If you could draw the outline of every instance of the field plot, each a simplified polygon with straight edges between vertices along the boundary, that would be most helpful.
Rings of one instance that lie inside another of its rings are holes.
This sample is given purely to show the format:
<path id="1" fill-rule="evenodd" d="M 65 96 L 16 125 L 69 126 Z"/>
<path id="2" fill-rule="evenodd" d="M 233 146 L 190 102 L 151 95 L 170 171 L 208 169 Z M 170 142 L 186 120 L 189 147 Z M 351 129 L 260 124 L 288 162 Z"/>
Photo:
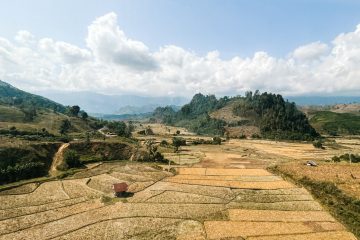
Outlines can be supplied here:
<path id="1" fill-rule="evenodd" d="M 204 239 L 304 239 L 308 240 L 329 239 L 356 240 L 355 236 L 348 231 L 328 213 L 322 207 L 306 190 L 286 181 L 282 178 L 267 171 L 264 167 L 276 161 L 289 159 L 291 154 L 281 150 L 282 146 L 270 146 L 268 152 L 247 145 L 240 145 L 236 142 L 217 146 L 187 146 L 187 154 L 202 153 L 202 158 L 193 167 L 179 166 L 176 176 L 147 164 L 114 162 L 97 165 L 64 179 L 38 184 L 28 184 L 12 189 L 0 192 L 0 240 L 17 239 L 48 239 L 65 240 L 104 239 L 108 240 L 119 239 L 177 239 L 181 240 Z M 126 182 L 132 195 L 127 198 L 114 198 L 112 192 L 112 183 Z M 275 148 L 280 148 L 280 152 L 276 152 Z M 267 155 L 263 160 L 259 157 Z"/>

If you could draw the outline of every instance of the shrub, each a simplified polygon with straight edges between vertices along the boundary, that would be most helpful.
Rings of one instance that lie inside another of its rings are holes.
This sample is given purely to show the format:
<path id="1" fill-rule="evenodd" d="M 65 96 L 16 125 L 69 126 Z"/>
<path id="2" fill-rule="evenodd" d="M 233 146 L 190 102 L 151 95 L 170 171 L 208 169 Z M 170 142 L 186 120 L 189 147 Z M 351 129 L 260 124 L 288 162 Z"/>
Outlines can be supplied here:
<path id="1" fill-rule="evenodd" d="M 255 133 L 251 135 L 251 138 L 255 139 L 259 139 L 262 137 L 258 134 Z"/>
<path id="2" fill-rule="evenodd" d="M 162 140 L 160 144 L 160 146 L 164 147 L 168 146 L 168 142 L 166 140 Z"/>
<path id="3" fill-rule="evenodd" d="M 340 157 L 336 156 L 332 157 L 332 160 L 335 162 L 340 162 L 341 161 Z"/>
<path id="4" fill-rule="evenodd" d="M 80 161 L 80 157 L 78 153 L 74 150 L 66 150 L 64 154 L 64 160 L 67 165 L 71 168 L 75 167 L 79 167 L 81 165 Z"/>
<path id="5" fill-rule="evenodd" d="M 174 142 L 172 143 L 175 148 L 175 151 L 178 151 L 179 147 L 182 146 L 186 146 L 186 139 L 185 139 L 181 137 L 174 137 L 172 141 Z"/>
<path id="6" fill-rule="evenodd" d="M 350 162 L 350 159 L 352 163 L 359 163 L 360 161 L 360 155 L 358 155 L 346 153 L 347 154 L 344 154 L 339 156 L 335 156 L 331 159 L 335 162 L 346 161 Z"/>
<path id="7" fill-rule="evenodd" d="M 314 144 L 313 145 L 315 148 L 324 149 L 323 145 L 321 141 L 316 141 L 312 143 Z"/>
<path id="8" fill-rule="evenodd" d="M 221 145 L 221 141 L 222 141 L 220 137 L 214 137 L 212 143 L 215 145 Z"/>

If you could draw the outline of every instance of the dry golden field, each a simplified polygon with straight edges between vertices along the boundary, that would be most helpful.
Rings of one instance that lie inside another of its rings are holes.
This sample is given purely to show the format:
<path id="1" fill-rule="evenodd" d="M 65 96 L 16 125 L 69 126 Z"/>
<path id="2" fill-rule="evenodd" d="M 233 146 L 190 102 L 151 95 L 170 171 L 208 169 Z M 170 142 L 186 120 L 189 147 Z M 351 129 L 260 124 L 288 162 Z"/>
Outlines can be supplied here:
<path id="1" fill-rule="evenodd" d="M 358 152 L 358 141 L 342 139 L 336 144 L 325 145 L 325 150 L 315 149 L 310 143 L 297 143 L 256 140 L 231 140 L 220 145 L 192 145 L 181 147 L 179 163 L 177 153 L 173 153 L 172 148 L 162 150 L 179 165 L 171 165 L 176 168 L 176 174 L 161 170 L 158 166 L 142 163 L 123 162 L 119 161 L 100 164 L 93 164 L 69 177 L 62 179 L 45 182 L 27 184 L 0 192 L 0 240 L 17 239 L 153 239 L 302 239 L 310 240 L 329 239 L 356 240 L 355 236 L 351 233 L 303 188 L 267 171 L 268 166 L 278 165 L 289 171 L 322 180 L 334 180 L 345 192 L 357 195 L 357 190 L 349 187 L 359 185 L 355 180 L 351 180 L 349 176 L 358 176 L 359 165 L 327 162 L 332 156 L 347 152 Z M 128 198 L 114 198 L 112 192 L 112 183 L 127 182 L 131 193 Z M 158 142 L 164 139 L 171 142 L 172 134 L 162 134 L 151 136 Z M 319 167 L 309 167 L 304 165 L 307 159 L 319 162 Z M 181 135 L 189 140 L 200 136 Z"/>

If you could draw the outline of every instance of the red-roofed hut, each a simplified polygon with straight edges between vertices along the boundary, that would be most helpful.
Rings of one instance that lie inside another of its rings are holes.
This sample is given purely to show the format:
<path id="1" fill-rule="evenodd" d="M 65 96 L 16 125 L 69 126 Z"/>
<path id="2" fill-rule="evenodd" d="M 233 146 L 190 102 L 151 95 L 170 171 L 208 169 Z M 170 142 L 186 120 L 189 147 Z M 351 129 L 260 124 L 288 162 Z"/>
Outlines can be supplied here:
<path id="1" fill-rule="evenodd" d="M 119 183 L 113 184 L 114 195 L 117 197 L 120 197 L 126 195 L 127 189 L 128 191 L 128 187 L 127 183 L 123 182 Z"/>

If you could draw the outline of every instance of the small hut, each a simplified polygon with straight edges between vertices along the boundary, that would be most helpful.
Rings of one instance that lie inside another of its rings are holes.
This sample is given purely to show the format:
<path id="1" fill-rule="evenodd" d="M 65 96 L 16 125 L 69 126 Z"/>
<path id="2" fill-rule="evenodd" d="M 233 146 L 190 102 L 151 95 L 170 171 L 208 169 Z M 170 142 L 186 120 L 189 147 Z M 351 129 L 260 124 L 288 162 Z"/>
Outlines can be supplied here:
<path id="1" fill-rule="evenodd" d="M 123 182 L 119 183 L 117 183 L 113 184 L 113 188 L 115 197 L 121 197 L 126 195 L 128 188 L 128 187 L 127 183 Z"/>

